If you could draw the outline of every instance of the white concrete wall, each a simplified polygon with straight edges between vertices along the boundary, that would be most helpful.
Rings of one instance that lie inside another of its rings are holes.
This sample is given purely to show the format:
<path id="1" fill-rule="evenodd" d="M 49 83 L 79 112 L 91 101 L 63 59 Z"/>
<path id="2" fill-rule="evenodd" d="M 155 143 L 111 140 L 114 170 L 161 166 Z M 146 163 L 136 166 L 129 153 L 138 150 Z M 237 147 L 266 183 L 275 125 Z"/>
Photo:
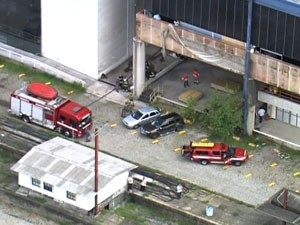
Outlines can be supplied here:
<path id="1" fill-rule="evenodd" d="M 266 93 L 261 91 L 258 91 L 258 100 L 266 103 L 292 112 L 295 114 L 300 114 L 300 105 L 291 101 Z"/>
<path id="2" fill-rule="evenodd" d="M 63 189 L 53 185 L 53 192 L 50 192 L 44 189 L 43 184 L 43 179 L 41 182 L 40 188 L 36 186 L 32 185 L 31 177 L 23 174 L 19 173 L 18 178 L 19 185 L 28 188 L 29 190 L 33 190 L 37 192 L 50 197 L 58 201 L 65 202 L 85 210 L 91 210 L 94 206 L 95 196 L 94 194 L 88 195 L 80 195 L 80 193 L 76 193 L 76 201 L 67 198 L 66 191 L 73 191 L 70 184 L 70 190 Z M 112 196 L 117 192 L 122 189 L 127 185 L 128 171 L 127 171 L 117 176 L 108 183 L 105 187 L 101 188 L 98 194 L 98 202 L 100 203 Z M 48 183 L 52 183 L 49 180 Z M 99 182 L 101 183 L 101 179 Z"/>
<path id="3" fill-rule="evenodd" d="M 98 10 L 98 0 L 48 0 L 41 0 L 41 18 L 42 22 L 41 29 L 41 51 L 43 56 L 51 59 L 94 78 L 98 78 Z"/>
<path id="4" fill-rule="evenodd" d="M 115 68 L 123 62 L 130 56 L 132 56 L 132 40 L 134 33 L 135 28 L 133 25 L 135 21 L 134 0 L 99 0 L 99 9 L 98 11 L 99 15 L 98 20 L 99 18 L 99 45 L 98 49 L 99 53 L 99 74 L 108 72 Z"/>

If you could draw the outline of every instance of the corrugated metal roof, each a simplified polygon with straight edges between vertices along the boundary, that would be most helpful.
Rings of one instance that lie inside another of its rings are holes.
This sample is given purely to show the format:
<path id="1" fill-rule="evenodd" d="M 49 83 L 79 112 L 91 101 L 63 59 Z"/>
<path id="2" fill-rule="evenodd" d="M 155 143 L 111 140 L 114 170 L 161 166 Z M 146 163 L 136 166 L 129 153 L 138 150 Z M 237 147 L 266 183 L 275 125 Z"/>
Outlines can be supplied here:
<path id="1" fill-rule="evenodd" d="M 93 149 L 75 143 L 59 137 L 57 137 L 52 139 L 34 147 L 11 168 L 13 171 L 24 174 L 28 176 L 33 177 L 70 191 L 84 195 L 94 194 L 94 158 L 95 154 Z M 99 188 L 103 187 L 115 177 L 120 174 L 136 168 L 137 166 L 122 160 L 103 153 L 99 152 Z"/>
<path id="2" fill-rule="evenodd" d="M 261 5 L 274 9 L 280 11 L 290 14 L 295 16 L 300 17 L 300 0 L 254 0 L 255 3 Z"/>

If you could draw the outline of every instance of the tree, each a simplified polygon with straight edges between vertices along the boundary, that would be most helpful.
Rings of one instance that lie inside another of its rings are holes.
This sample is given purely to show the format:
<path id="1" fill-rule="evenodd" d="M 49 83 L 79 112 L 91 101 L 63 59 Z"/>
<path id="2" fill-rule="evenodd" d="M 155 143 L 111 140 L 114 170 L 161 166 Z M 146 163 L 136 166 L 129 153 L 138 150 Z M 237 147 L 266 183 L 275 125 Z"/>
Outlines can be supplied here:
<path id="1" fill-rule="evenodd" d="M 213 136 L 222 138 L 226 140 L 229 137 L 236 133 L 236 131 L 242 127 L 242 121 L 243 123 L 242 116 L 243 116 L 242 105 L 243 102 L 242 93 L 229 94 L 221 92 L 215 92 L 208 100 L 206 104 L 206 109 L 201 119 L 203 125 L 208 128 L 208 133 Z"/>

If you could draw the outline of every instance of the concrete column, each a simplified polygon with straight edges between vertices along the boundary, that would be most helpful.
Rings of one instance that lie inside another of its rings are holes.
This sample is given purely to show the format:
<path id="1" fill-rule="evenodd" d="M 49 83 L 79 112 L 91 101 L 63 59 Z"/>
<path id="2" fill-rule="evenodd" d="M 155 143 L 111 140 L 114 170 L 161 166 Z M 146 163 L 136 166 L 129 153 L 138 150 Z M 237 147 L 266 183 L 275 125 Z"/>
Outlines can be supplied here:
<path id="1" fill-rule="evenodd" d="M 133 39 L 133 94 L 135 97 L 139 97 L 142 93 L 144 89 L 145 85 L 145 43 L 135 37 Z"/>
<path id="2" fill-rule="evenodd" d="M 255 125 L 255 116 L 256 112 L 255 105 L 253 105 L 249 107 L 248 115 L 247 120 L 247 135 L 252 135 L 253 130 Z"/>
<path id="3" fill-rule="evenodd" d="M 276 106 L 272 105 L 268 105 L 268 113 L 271 118 L 276 119 Z"/>

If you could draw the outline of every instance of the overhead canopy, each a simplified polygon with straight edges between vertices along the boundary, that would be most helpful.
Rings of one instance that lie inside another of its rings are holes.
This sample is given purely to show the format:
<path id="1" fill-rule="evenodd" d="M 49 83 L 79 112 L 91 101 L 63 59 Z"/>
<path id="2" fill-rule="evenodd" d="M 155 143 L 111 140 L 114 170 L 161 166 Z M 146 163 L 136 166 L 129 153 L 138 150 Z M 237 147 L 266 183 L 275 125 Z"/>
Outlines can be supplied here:
<path id="1" fill-rule="evenodd" d="M 298 0 L 255 0 L 255 3 L 261 5 L 289 14 L 299 17 L 300 17 L 300 1 Z"/>

